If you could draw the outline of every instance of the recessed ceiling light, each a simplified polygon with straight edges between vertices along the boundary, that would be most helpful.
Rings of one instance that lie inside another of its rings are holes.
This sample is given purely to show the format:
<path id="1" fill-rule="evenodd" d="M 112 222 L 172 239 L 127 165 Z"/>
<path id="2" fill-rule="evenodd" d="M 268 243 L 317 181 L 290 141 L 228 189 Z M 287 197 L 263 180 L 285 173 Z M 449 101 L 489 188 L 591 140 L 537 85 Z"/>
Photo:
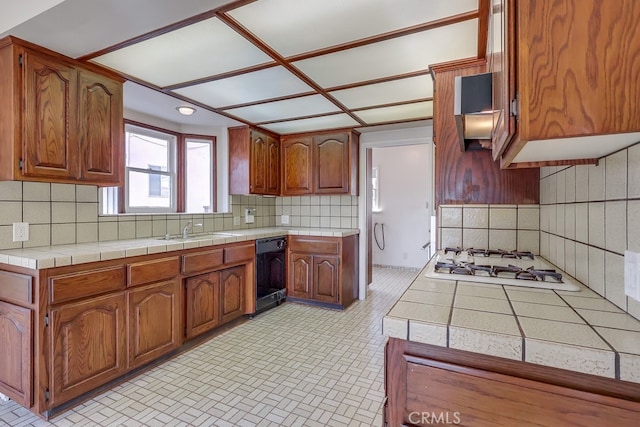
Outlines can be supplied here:
<path id="1" fill-rule="evenodd" d="M 192 107 L 188 106 L 180 106 L 175 108 L 177 109 L 177 110 L 180 114 L 188 116 L 194 114 L 196 111 L 196 109 Z"/>

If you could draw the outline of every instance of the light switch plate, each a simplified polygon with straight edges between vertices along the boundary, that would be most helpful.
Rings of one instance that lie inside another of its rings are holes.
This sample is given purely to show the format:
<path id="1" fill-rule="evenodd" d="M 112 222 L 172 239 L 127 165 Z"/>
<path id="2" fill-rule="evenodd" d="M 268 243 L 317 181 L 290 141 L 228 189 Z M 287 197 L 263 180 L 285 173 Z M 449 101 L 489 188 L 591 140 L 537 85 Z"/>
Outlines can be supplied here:
<path id="1" fill-rule="evenodd" d="M 624 262 L 624 280 L 625 294 L 636 301 L 640 301 L 640 253 L 629 251 L 625 251 Z"/>
<path id="2" fill-rule="evenodd" d="M 29 223 L 20 222 L 22 223 L 13 223 L 13 242 L 28 241 L 29 239 Z"/>

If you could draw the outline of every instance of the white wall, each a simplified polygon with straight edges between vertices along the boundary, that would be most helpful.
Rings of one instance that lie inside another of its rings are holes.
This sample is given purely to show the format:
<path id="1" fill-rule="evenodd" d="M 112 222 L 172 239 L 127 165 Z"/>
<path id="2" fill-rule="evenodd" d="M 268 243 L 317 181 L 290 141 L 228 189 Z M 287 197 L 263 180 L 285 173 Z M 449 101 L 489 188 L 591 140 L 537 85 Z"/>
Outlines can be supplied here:
<path id="1" fill-rule="evenodd" d="M 377 265 L 386 265 L 418 268 L 424 266 L 428 258 L 428 253 L 420 248 L 430 240 L 430 204 L 432 188 L 431 173 L 431 144 L 403 146 L 380 148 L 373 148 L 373 166 L 378 168 L 380 206 L 381 212 L 373 212 L 373 223 L 384 224 L 385 245 L 384 250 L 379 249 L 374 240 L 373 249 L 373 263 Z M 378 225 L 377 230 L 378 242 L 382 245 L 382 229 Z"/>

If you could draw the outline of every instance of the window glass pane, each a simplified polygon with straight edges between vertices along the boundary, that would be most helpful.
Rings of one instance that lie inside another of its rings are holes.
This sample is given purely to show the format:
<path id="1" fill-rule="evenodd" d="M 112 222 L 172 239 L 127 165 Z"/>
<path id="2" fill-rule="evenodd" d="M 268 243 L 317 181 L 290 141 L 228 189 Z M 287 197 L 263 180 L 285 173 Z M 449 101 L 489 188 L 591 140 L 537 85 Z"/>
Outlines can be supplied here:
<path id="1" fill-rule="evenodd" d="M 185 204 L 186 212 L 212 212 L 212 145 L 211 141 L 195 140 L 187 140 L 185 148 L 186 152 L 186 166 L 185 171 L 186 187 Z"/>
<path id="2" fill-rule="evenodd" d="M 174 136 L 168 135 L 163 139 L 133 132 L 127 131 L 126 136 L 127 145 L 126 156 L 127 166 L 144 169 L 148 169 L 150 164 L 158 168 L 155 170 L 169 171 L 169 150 L 170 143 Z"/>
<path id="3" fill-rule="evenodd" d="M 171 207 L 171 194 L 172 184 L 170 176 L 144 172 L 132 171 L 128 171 L 128 199 L 130 207 L 156 207 L 167 208 Z"/>

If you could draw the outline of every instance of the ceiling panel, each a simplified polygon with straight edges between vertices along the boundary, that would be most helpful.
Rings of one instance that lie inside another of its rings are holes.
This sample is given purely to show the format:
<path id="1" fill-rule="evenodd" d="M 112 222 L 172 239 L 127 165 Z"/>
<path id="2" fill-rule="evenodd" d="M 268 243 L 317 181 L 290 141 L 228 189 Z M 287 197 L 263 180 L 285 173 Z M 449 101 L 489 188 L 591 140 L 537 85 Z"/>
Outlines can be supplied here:
<path id="1" fill-rule="evenodd" d="M 348 108 L 356 108 L 386 104 L 433 97 L 433 81 L 430 75 L 419 76 L 370 85 L 329 92 L 333 96 Z"/>
<path id="2" fill-rule="evenodd" d="M 354 112 L 358 117 L 368 123 L 380 123 L 394 121 L 410 120 L 414 119 L 432 117 L 433 115 L 433 101 L 425 101 L 423 102 L 419 102 L 395 106 L 371 109 Z"/>
<path id="3" fill-rule="evenodd" d="M 225 112 L 255 123 L 283 119 L 308 116 L 339 111 L 338 107 L 323 96 L 319 95 L 312 95 L 303 97 L 267 103 L 227 110 Z"/>
<path id="4" fill-rule="evenodd" d="M 273 67 L 263 70 L 254 72 L 174 90 L 177 93 L 216 108 L 241 104 L 313 91 L 310 87 L 283 67 Z"/>
<path id="5" fill-rule="evenodd" d="M 236 69 L 273 61 L 270 57 L 216 18 L 211 18 L 156 37 L 95 58 L 94 61 L 160 87 L 176 84 L 226 72 Z"/>
<path id="6" fill-rule="evenodd" d="M 304 0 L 304 8 L 299 0 L 268 0 L 253 2 L 228 13 L 282 55 L 289 56 L 408 27 L 478 9 L 478 0 L 435 1 L 417 0 L 342 0 Z"/>
<path id="7" fill-rule="evenodd" d="M 318 130 L 343 128 L 359 126 L 358 122 L 346 114 L 336 114 L 334 115 L 326 116 L 315 118 L 295 120 L 275 123 L 263 125 L 263 127 L 279 134 L 288 134 L 313 131 Z"/>
<path id="8" fill-rule="evenodd" d="M 136 37 L 221 6 L 234 0 L 191 0 L 178 2 L 174 0 L 67 0 L 63 1 L 51 0 L 26 1 L 21 0 L 0 0 L 0 33 L 0 37 L 11 34 L 71 57 L 79 57 Z M 11 29 L 2 29 L 5 25 L 5 16 L 11 15 L 11 5 L 8 13 L 5 4 L 12 4 L 21 15 L 37 8 L 42 9 L 54 3 L 61 3 L 48 10 Z"/>
<path id="9" fill-rule="evenodd" d="M 129 81 L 124 83 L 124 104 L 127 110 L 135 111 L 156 117 L 170 122 L 188 125 L 225 127 L 242 125 L 242 123 L 177 99 L 171 96 Z M 195 114 L 188 116 L 184 116 L 178 113 L 176 107 L 184 105 L 188 105 L 197 109 Z"/>
<path id="10" fill-rule="evenodd" d="M 295 62 L 293 64 L 322 86 L 326 88 L 336 86 L 427 69 L 429 65 L 464 58 L 477 57 L 477 18 L 463 22 L 381 42 Z"/>

